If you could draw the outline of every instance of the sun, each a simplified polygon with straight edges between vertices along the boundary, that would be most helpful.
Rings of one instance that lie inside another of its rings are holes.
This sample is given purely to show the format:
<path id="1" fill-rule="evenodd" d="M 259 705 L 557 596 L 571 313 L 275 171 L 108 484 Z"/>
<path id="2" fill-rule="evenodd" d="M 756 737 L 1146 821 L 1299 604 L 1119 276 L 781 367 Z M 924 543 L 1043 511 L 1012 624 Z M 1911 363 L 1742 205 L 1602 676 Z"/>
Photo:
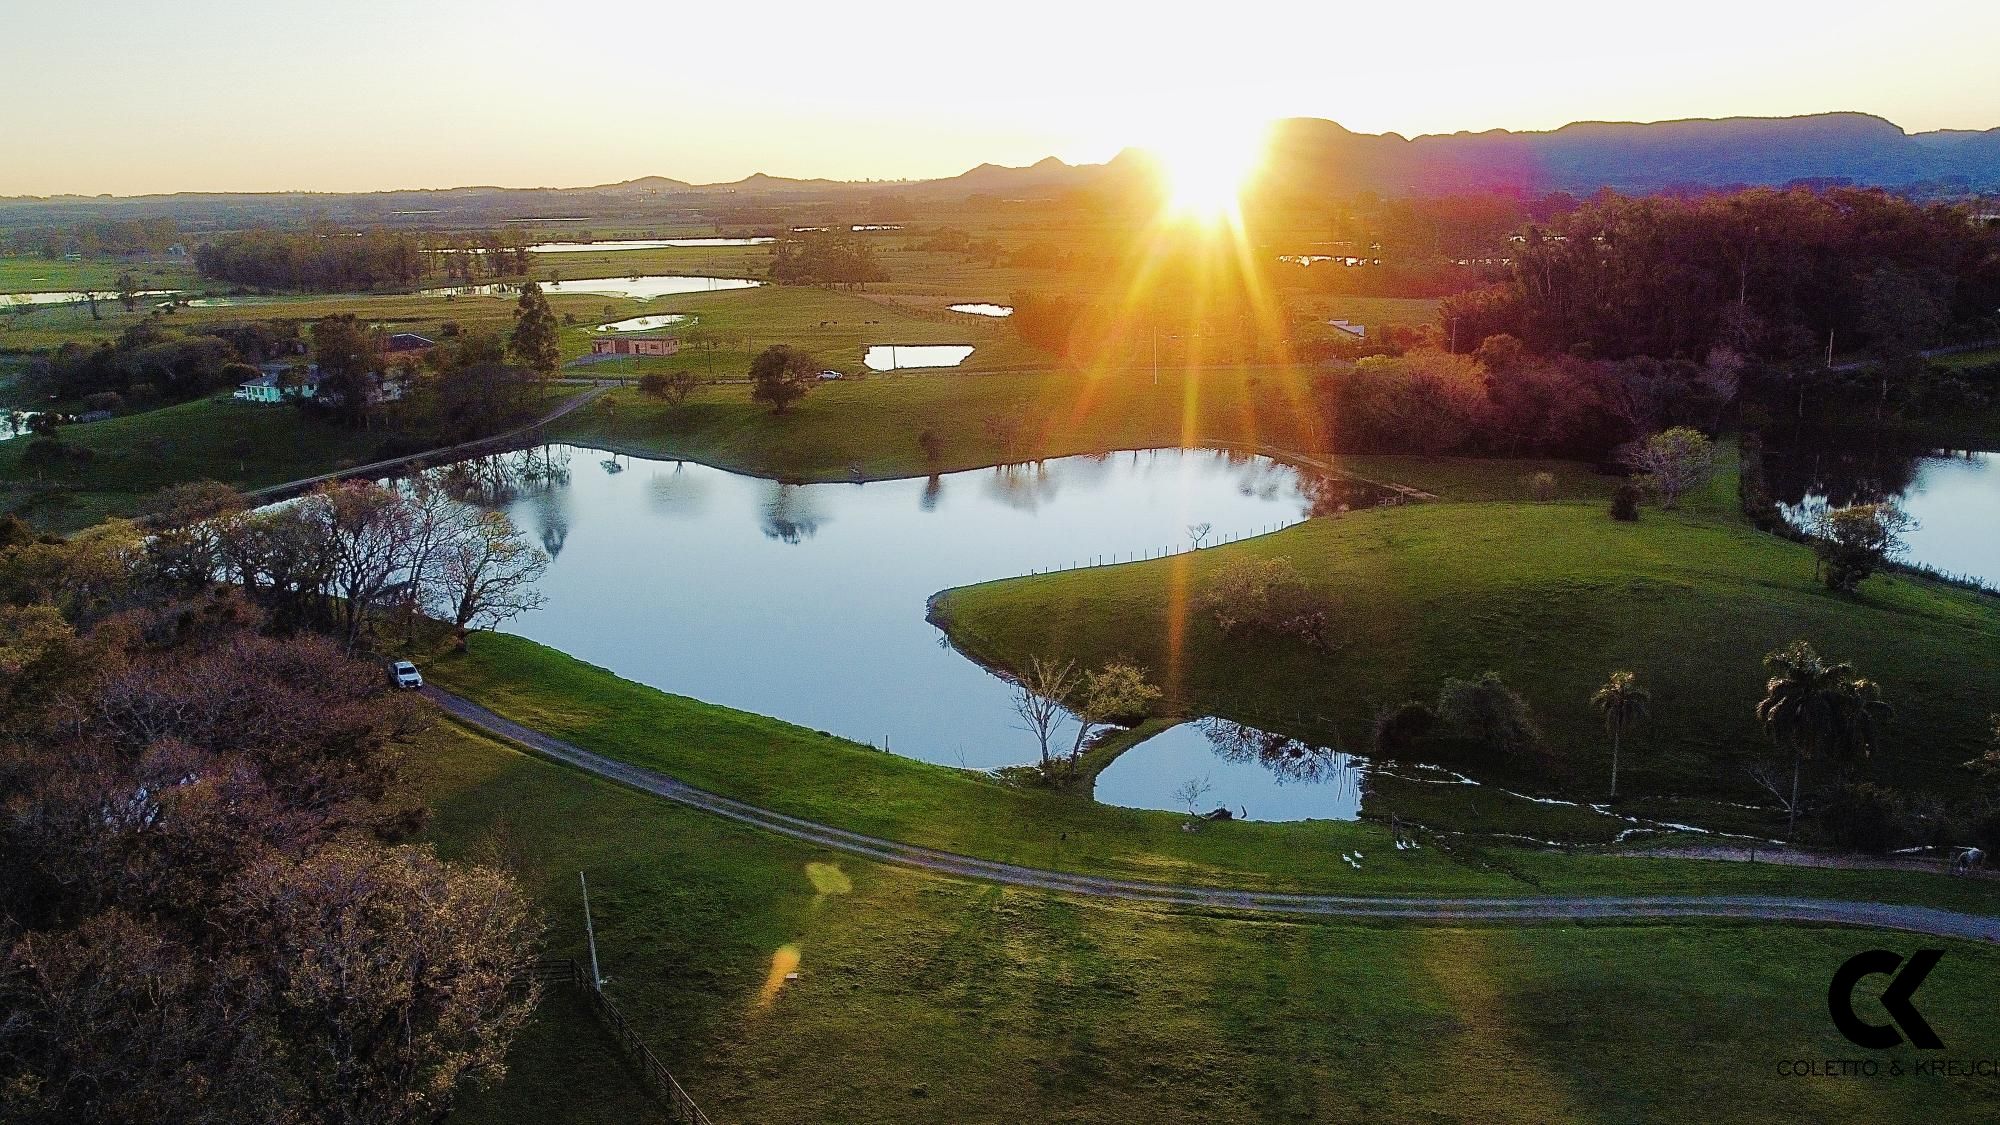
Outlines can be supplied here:
<path id="1" fill-rule="evenodd" d="M 1176 218 L 1204 223 L 1232 222 L 1240 217 L 1242 193 L 1263 165 L 1265 138 L 1261 131 L 1191 128 L 1176 138 L 1148 146 L 1164 180 L 1167 210 Z"/>

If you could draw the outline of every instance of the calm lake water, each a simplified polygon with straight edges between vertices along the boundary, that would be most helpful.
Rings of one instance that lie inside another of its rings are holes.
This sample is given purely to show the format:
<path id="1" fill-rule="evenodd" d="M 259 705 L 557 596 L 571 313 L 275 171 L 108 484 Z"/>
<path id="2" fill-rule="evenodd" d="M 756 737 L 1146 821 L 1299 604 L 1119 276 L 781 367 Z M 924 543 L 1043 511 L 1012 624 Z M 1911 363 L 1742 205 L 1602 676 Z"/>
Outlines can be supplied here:
<path id="1" fill-rule="evenodd" d="M 578 447 L 550 447 L 557 471 L 511 484 L 493 501 L 554 558 L 541 584 L 547 606 L 508 624 L 507 629 L 663 690 L 789 720 L 928 761 L 984 769 L 1034 761 L 1037 747 L 1012 712 L 1004 683 L 949 647 L 924 617 L 929 596 L 946 588 L 1089 560 L 1186 548 L 1188 524 L 1212 522 L 1211 541 L 1248 535 L 1305 518 L 1314 482 L 1275 462 L 1208 451 L 1141 451 L 868 484 L 788 485 L 692 464 L 626 458 Z M 1254 816 L 1267 802 L 1245 796 Z M 1185 778 L 1176 764 L 1168 788 Z"/>
<path id="2" fill-rule="evenodd" d="M 585 294 L 624 297 L 643 300 L 669 295 L 754 288 L 761 286 L 762 282 L 748 279 L 671 275 L 644 275 L 640 276 L 579 279 L 542 283 L 543 292 L 551 294 Z M 487 296 L 512 297 L 518 294 L 519 286 L 511 284 L 494 283 L 419 290 L 421 294 L 431 296 Z"/>
<path id="3" fill-rule="evenodd" d="M 1909 549 L 1903 560 L 2000 588 L 2000 452 L 1871 448 L 1866 439 L 1791 447 L 1767 447 L 1764 463 L 1771 494 L 1795 521 L 1817 505 L 1839 506 L 1893 500 L 1919 524 L 1906 537 Z"/>
<path id="4" fill-rule="evenodd" d="M 1239 818 L 1257 821 L 1294 821 L 1312 819 L 1359 819 L 1366 763 L 1363 759 L 1223 720 L 1201 719 L 1173 727 L 1122 753 L 1096 780 L 1095 797 L 1099 802 L 1122 807 L 1181 812 L 1192 811 L 1203 814 L 1222 806 Z"/>
<path id="5" fill-rule="evenodd" d="M 966 314 L 998 318 L 1011 316 L 1015 310 L 1011 306 L 989 303 L 962 303 L 948 306 L 948 310 Z"/>
<path id="6" fill-rule="evenodd" d="M 958 366 L 973 353 L 975 347 L 968 345 L 871 345 L 865 350 L 863 362 L 872 371 L 884 371 L 917 368 L 941 368 Z"/>
<path id="7" fill-rule="evenodd" d="M 598 332 L 624 332 L 647 331 L 685 322 L 691 319 L 688 314 L 656 314 L 638 316 L 595 326 Z"/>
<path id="8" fill-rule="evenodd" d="M 675 238 L 620 240 L 603 240 L 592 242 L 545 242 L 526 247 L 532 252 L 549 254 L 693 247 L 737 247 L 769 244 L 777 240 L 772 237 L 685 237 Z"/>

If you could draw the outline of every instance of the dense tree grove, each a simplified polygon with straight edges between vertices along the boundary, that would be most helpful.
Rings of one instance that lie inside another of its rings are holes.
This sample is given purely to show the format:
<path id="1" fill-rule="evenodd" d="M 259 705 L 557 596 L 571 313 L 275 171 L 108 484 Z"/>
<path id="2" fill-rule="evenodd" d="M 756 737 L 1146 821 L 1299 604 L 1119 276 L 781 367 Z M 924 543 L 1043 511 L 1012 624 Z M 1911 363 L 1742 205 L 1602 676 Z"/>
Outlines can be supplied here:
<path id="1" fill-rule="evenodd" d="M 887 272 L 877 261 L 871 248 L 863 238 L 846 231 L 811 232 L 796 240 L 784 240 L 775 244 L 769 277 L 780 283 L 851 286 L 887 279 Z"/>
<path id="2" fill-rule="evenodd" d="M 1990 319 L 2000 304 L 2000 229 L 1975 224 L 1963 207 L 1915 204 L 1880 191 L 1839 188 L 1823 191 L 1759 189 L 1689 198 L 1606 196 L 1527 228 L 1514 250 L 1511 277 L 1502 284 L 1448 299 L 1443 313 L 1466 341 L 1509 332 L 1540 352 L 1582 352 L 1601 357 L 1652 356 L 1699 360 L 1721 345 L 1762 361 L 1797 361 L 1828 350 L 1857 350 L 1870 344 L 1893 344 L 1909 349 L 1937 342 L 1950 325 L 1993 327 Z"/>
<path id="3" fill-rule="evenodd" d="M 256 333 L 234 328 L 174 332 L 149 318 L 125 330 L 116 341 L 90 346 L 73 342 L 63 344 L 29 372 L 36 390 L 58 399 L 82 399 L 92 394 L 111 392 L 137 403 L 181 401 L 232 386 L 244 376 L 231 368 L 272 358 L 290 349 L 296 337 L 277 327 Z"/>
<path id="4" fill-rule="evenodd" d="M 422 710 L 389 691 L 379 664 L 350 657 L 334 639 L 273 633 L 270 620 L 236 592 L 167 575 L 159 543 L 115 522 L 61 543 L 0 528 L 0 855 L 0 1118 L 12 1122 L 419 1122 L 440 1120 L 465 1080 L 500 1075 L 507 1046 L 536 998 L 518 967 L 533 951 L 537 928 L 523 892 L 501 871 L 441 862 L 429 848 L 402 842 L 424 821 L 397 784 L 401 745 L 421 724 Z M 171 506 L 202 512 L 221 498 L 189 495 Z"/>
<path id="5" fill-rule="evenodd" d="M 250 287 L 326 292 L 365 291 L 381 288 L 405 288 L 427 279 L 455 282 L 525 275 L 532 259 L 520 232 L 509 230 L 448 237 L 376 228 L 349 231 L 321 223 L 304 230 L 290 231 L 260 228 L 218 235 L 195 248 L 194 261 L 203 276 Z"/>
<path id="6" fill-rule="evenodd" d="M 69 227 L 37 227 L 16 229 L 6 235 L 4 245 L 8 253 L 22 256 L 36 255 L 53 260 L 70 253 L 86 258 L 110 255 L 162 254 L 181 239 L 178 223 L 172 218 L 152 217 L 127 220 L 101 220 L 79 223 Z"/>

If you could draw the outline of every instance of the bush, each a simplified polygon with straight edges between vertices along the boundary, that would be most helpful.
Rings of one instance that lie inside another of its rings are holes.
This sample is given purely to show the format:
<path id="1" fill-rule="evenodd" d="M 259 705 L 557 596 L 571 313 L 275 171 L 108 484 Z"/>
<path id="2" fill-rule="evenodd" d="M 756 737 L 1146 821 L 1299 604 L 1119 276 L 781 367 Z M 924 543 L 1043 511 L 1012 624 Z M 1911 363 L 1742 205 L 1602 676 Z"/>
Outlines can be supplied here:
<path id="1" fill-rule="evenodd" d="M 1901 800 L 1895 792 L 1873 783 L 1864 782 L 1842 786 L 1833 799 L 1819 814 L 1821 832 L 1829 841 L 1843 848 L 1871 854 L 1881 854 L 1890 850 L 1900 838 Z"/>
<path id="2" fill-rule="evenodd" d="M 927 462 L 934 465 L 941 460 L 943 448 L 943 442 L 941 438 L 934 430 L 926 429 L 917 436 L 917 442 Z"/>
<path id="3" fill-rule="evenodd" d="M 1329 645 L 1330 617 L 1325 606 L 1316 600 L 1290 558 L 1237 557 L 1223 562 L 1200 595 L 1200 605 L 1211 613 L 1219 629 L 1229 638 L 1256 633 L 1295 637 L 1318 649 Z"/>
<path id="4" fill-rule="evenodd" d="M 1437 713 L 1447 730 L 1455 736 L 1474 742 L 1491 751 L 1507 754 L 1517 754 L 1531 749 L 1539 742 L 1540 734 L 1533 722 L 1527 703 L 1503 682 L 1496 672 L 1487 672 L 1476 680 L 1447 679 L 1442 687 Z"/>
<path id="5" fill-rule="evenodd" d="M 1549 502 L 1556 498 L 1558 487 L 1557 479 L 1551 472 L 1536 472 L 1530 479 L 1530 492 L 1533 499 L 1539 502 Z"/>
<path id="6" fill-rule="evenodd" d="M 116 412 L 124 408 L 124 396 L 112 391 L 104 391 L 87 395 L 83 401 L 86 410 L 93 412 L 99 411 Z"/>
<path id="7" fill-rule="evenodd" d="M 1633 522 L 1639 520 L 1639 510 L 1642 492 L 1638 485 L 1628 480 L 1619 484 L 1613 494 L 1609 511 L 1611 518 L 1618 521 Z"/>
<path id="8" fill-rule="evenodd" d="M 1382 710 L 1376 717 L 1374 729 L 1374 745 L 1378 754 L 1395 754 L 1406 753 L 1435 729 L 1439 721 L 1437 711 L 1421 701 L 1409 700 L 1398 706 Z"/>

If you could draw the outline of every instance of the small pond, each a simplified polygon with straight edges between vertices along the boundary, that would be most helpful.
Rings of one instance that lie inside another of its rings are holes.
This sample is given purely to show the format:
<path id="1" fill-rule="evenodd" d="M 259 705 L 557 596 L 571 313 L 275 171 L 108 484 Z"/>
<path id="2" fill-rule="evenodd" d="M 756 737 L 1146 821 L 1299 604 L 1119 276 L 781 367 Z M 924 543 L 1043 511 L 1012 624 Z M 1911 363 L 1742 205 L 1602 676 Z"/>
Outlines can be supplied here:
<path id="1" fill-rule="evenodd" d="M 989 303 L 963 303 L 947 306 L 950 311 L 973 315 L 999 318 L 1011 316 L 1015 310 L 1011 306 Z"/>
<path id="2" fill-rule="evenodd" d="M 688 314 L 675 314 L 670 313 L 637 316 L 595 326 L 597 332 L 631 332 L 648 331 L 683 323 L 692 319 Z"/>
<path id="3" fill-rule="evenodd" d="M 1768 443 L 1764 455 L 1765 476 L 1773 498 L 1796 523 L 1821 504 L 1834 507 L 1892 500 L 1917 520 L 1917 527 L 1906 535 L 1908 550 L 1902 560 L 2000 588 L 2000 452 L 1896 447 L 1861 437 L 1790 444 Z"/>
<path id="4" fill-rule="evenodd" d="M 43 292 L 0 293 L 0 309 L 16 306 L 37 306 L 75 304 L 84 302 L 88 295 L 83 291 L 41 291 Z M 100 304 L 115 305 L 119 300 L 114 290 L 97 290 L 96 295 Z M 139 290 L 135 295 L 141 298 L 170 296 L 180 291 L 174 290 Z"/>
<path id="5" fill-rule="evenodd" d="M 550 254 L 619 251 L 670 248 L 715 247 L 742 247 L 768 244 L 777 241 L 772 237 L 685 237 L 671 238 L 616 240 L 602 240 L 591 242 L 546 242 L 527 246 L 528 251 Z"/>
<path id="6" fill-rule="evenodd" d="M 1037 750 L 1011 709 L 1007 685 L 951 648 L 925 617 L 928 597 L 950 587 L 1100 559 L 1146 557 L 1188 547 L 1188 525 L 1211 522 L 1210 542 L 1256 534 L 1302 520 L 1326 492 L 1317 479 L 1266 459 L 1201 450 L 1139 451 L 873 483 L 785 484 L 687 463 L 628 458 L 580 447 L 554 446 L 439 469 L 510 518 L 553 556 L 540 585 L 547 605 L 505 628 L 656 688 L 780 718 L 932 762 L 985 769 L 1033 761 Z M 1265 798 L 1247 793 L 1230 799 L 1260 816 Z M 1178 763 L 1168 768 L 1167 791 L 1187 777 Z"/>
<path id="7" fill-rule="evenodd" d="M 672 275 L 644 275 L 624 278 L 611 277 L 567 280 L 541 283 L 545 293 L 605 295 L 643 300 L 669 295 L 756 288 L 764 283 L 750 279 Z M 512 297 L 519 293 L 518 284 L 491 283 L 419 290 L 425 296 L 485 296 Z"/>
<path id="8" fill-rule="evenodd" d="M 1095 797 L 1099 802 L 1122 807 L 1203 814 L 1222 807 L 1238 818 L 1256 821 L 1355 820 L 1360 816 L 1366 760 L 1221 719 L 1206 718 L 1175 726 L 1125 751 L 1095 779 Z"/>
<path id="9" fill-rule="evenodd" d="M 971 345 L 871 345 L 865 350 L 863 362 L 872 371 L 885 371 L 918 368 L 938 368 L 957 367 L 975 351 Z"/>

